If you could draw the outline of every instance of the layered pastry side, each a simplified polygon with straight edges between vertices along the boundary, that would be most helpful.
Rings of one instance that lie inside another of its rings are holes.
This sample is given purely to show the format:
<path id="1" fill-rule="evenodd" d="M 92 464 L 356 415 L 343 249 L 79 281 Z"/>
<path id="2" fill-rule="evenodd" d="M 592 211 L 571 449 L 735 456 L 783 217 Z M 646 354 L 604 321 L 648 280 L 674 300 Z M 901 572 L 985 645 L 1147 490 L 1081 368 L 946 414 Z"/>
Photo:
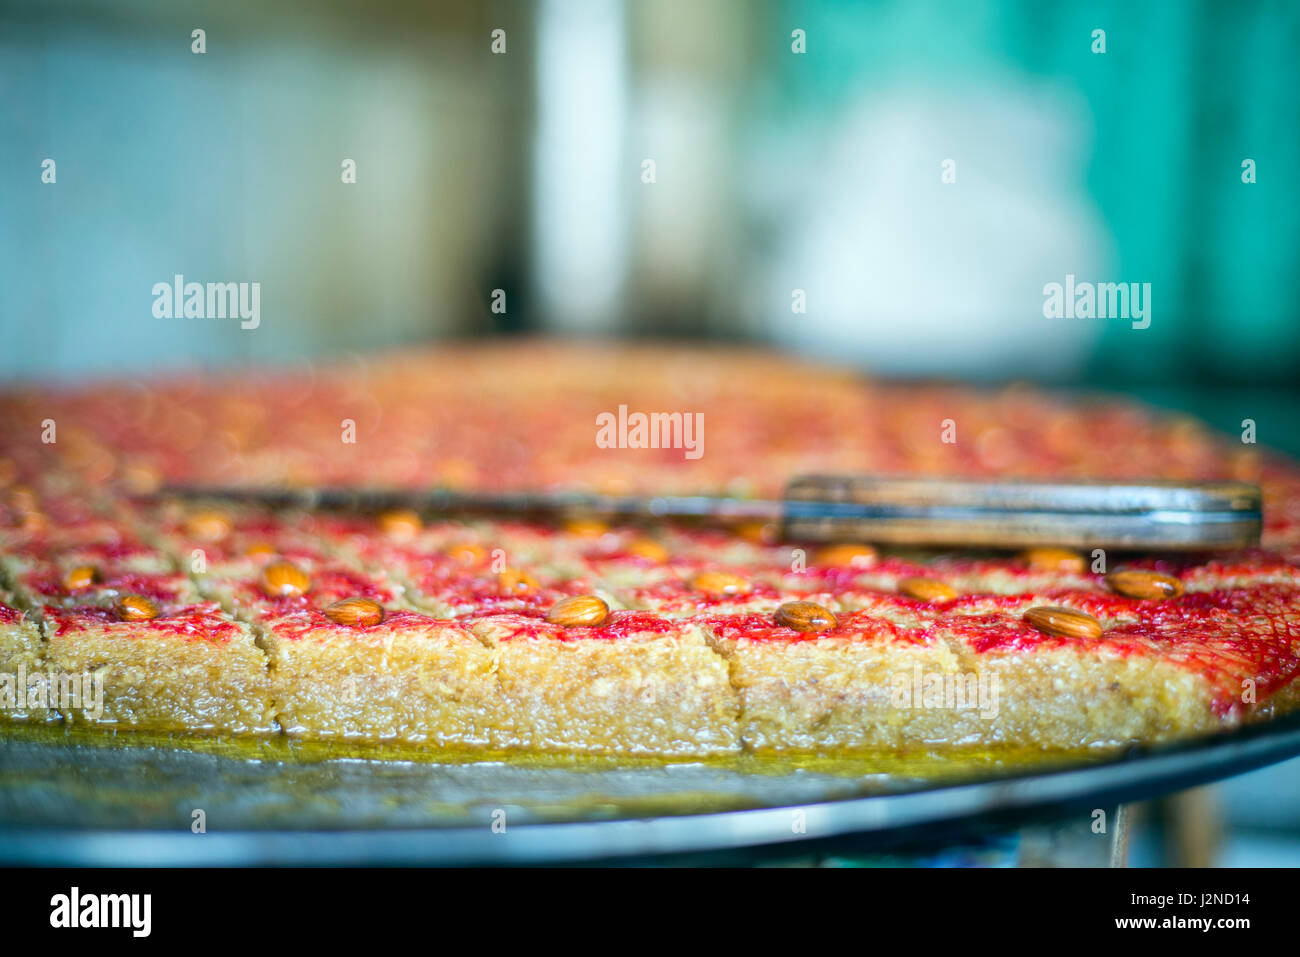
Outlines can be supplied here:
<path id="1" fill-rule="evenodd" d="M 130 611 L 96 606 L 46 607 L 44 617 L 47 665 L 64 675 L 98 675 L 104 690 L 103 713 L 93 721 L 104 726 L 167 731 L 217 731 L 237 733 L 267 733 L 276 729 L 266 660 L 248 625 L 229 616 L 212 602 L 190 605 L 156 604 L 138 596 L 125 596 L 120 602 Z M 79 709 L 60 711 L 66 721 L 85 721 Z"/>
<path id="2" fill-rule="evenodd" d="M 1287 711 L 1300 702 L 1300 588 L 1289 560 L 1268 552 L 1208 559 L 1146 559 L 1103 575 L 1078 554 L 1043 548 L 1013 557 L 884 556 L 866 544 L 798 547 L 746 531 L 612 528 L 588 520 L 559 527 L 485 521 L 424 523 L 409 515 L 324 519 L 250 509 L 169 508 L 6 533 L 0 563 L 9 592 L 0 612 L 3 663 L 100 676 L 105 691 L 99 725 L 126 728 L 260 733 L 448 747 L 673 756 L 756 752 L 1018 747 L 1071 749 L 1180 738 Z M 14 709 L 11 718 L 47 719 Z"/>
<path id="3" fill-rule="evenodd" d="M 490 615 L 472 620 L 471 630 L 490 647 L 498 684 L 495 733 L 500 746 L 527 749 L 676 756 L 736 752 L 741 746 L 738 722 L 739 701 L 724 660 L 711 649 L 703 629 L 695 622 L 635 611 L 609 611 L 601 599 L 593 595 L 567 599 L 560 612 L 541 619 L 516 615 Z"/>
<path id="4" fill-rule="evenodd" d="M 17 606 L 17 601 L 11 595 L 0 593 L 0 719 L 27 722 L 40 722 L 57 719 L 57 714 L 51 714 L 47 701 L 37 697 L 34 701 L 29 691 L 29 677 L 44 670 L 44 645 L 37 620 Z"/>
<path id="5" fill-rule="evenodd" d="M 1108 400 L 1083 403 L 1022 387 L 993 390 L 890 386 L 781 357 L 662 349 L 611 350 L 533 343 L 523 347 L 446 349 L 315 370 L 61 390 L 30 388 L 0 393 L 0 719 L 170 731 L 189 730 L 503 750 L 698 756 L 769 750 L 1088 748 L 1184 738 L 1300 708 L 1300 466 L 1269 453 L 1213 436 L 1200 424 Z M 520 520 L 427 521 L 401 509 L 373 516 L 180 501 L 158 493 L 164 483 L 389 487 L 775 496 L 789 477 L 811 473 L 1248 480 L 1262 484 L 1266 509 L 1263 548 L 1225 555 L 1103 556 L 1040 548 L 1020 555 L 878 551 L 866 543 L 778 543 L 770 525 L 620 527 L 578 515 L 551 525 Z M 592 442 L 596 415 L 617 410 L 699 410 L 709 428 L 698 458 L 677 447 L 607 449 Z M 29 707 L 5 698 L 4 674 L 93 675 L 103 688 L 102 709 Z M 43 444 L 29 423 L 57 419 L 59 441 Z M 960 441 L 939 442 L 940 424 L 952 417 Z M 341 421 L 354 422 L 357 442 L 340 442 Z"/>

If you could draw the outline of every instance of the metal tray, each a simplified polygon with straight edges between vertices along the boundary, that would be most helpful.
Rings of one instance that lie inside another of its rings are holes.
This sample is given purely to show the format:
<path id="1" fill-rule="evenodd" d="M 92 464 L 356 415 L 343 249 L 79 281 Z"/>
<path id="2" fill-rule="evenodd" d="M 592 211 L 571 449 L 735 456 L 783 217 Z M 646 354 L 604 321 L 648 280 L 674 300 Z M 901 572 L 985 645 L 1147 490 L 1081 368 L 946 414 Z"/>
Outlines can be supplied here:
<path id="1" fill-rule="evenodd" d="M 669 762 L 554 758 L 541 760 L 313 745 L 276 739 L 255 742 L 42 728 L 7 728 L 0 740 L 0 863 L 62 865 L 541 864 L 682 855 L 720 859 L 749 848 L 805 852 L 821 846 L 864 849 L 919 840 L 935 842 L 949 835 L 1156 797 L 1300 755 L 1299 715 L 1175 745 L 1052 757 L 987 753 L 958 762 L 935 754 Z M 205 832 L 194 833 L 195 810 L 202 810 Z"/>

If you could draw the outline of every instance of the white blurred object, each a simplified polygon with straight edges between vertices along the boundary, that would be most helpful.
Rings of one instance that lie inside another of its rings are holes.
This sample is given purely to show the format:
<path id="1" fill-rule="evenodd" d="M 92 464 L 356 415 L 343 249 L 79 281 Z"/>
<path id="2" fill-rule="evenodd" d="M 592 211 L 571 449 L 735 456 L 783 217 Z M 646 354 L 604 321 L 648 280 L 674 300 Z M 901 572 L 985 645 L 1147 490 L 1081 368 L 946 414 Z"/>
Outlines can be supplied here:
<path id="1" fill-rule="evenodd" d="M 541 308 L 556 327 L 568 331 L 589 331 L 607 326 L 611 316 L 618 315 L 627 264 L 627 216 L 625 198 L 637 174 L 634 166 L 624 162 L 623 138 L 627 93 L 627 61 L 622 5 L 616 0 L 545 0 L 537 10 L 537 110 L 535 156 L 534 266 Z"/>
<path id="2" fill-rule="evenodd" d="M 858 362 L 874 370 L 896 374 L 987 377 L 1005 375 L 1046 376 L 1075 370 L 1083 364 L 1104 320 L 1045 319 L 1042 286 L 1072 273 L 1081 279 L 1114 280 L 1113 243 L 1096 208 L 1087 198 L 1085 180 L 1091 122 L 1083 101 L 1056 87 L 1027 92 L 1023 79 L 1016 84 L 942 87 L 905 83 L 864 97 L 834 128 L 827 141 L 805 136 L 781 162 L 787 172 L 769 168 L 752 188 L 758 205 L 773 199 L 775 247 L 749 309 L 775 340 L 805 352 Z M 782 191 L 772 184 L 788 177 L 791 164 L 807 165 L 803 188 Z M 791 314 L 793 289 L 806 290 L 807 314 Z M 955 160 L 956 183 L 941 182 L 944 160 Z"/>

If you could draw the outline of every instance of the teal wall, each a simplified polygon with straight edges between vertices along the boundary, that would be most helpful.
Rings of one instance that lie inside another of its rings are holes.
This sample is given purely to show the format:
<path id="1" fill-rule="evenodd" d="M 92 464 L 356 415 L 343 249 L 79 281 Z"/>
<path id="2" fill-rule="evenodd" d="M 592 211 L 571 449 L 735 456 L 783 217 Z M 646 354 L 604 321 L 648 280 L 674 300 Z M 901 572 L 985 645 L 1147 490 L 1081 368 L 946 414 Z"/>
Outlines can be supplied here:
<path id="1" fill-rule="evenodd" d="M 1083 100 L 1092 124 L 1085 187 L 1113 235 L 1116 275 L 1106 279 L 1151 282 L 1161 321 L 1136 337 L 1121 323 L 1105 327 L 1089 364 L 1087 379 L 1095 384 L 1173 386 L 1206 383 L 1294 386 L 1300 359 L 1300 161 L 1300 3 L 1173 0 L 1116 0 L 1083 3 L 1035 0 L 920 0 L 877 2 L 781 3 L 773 19 L 809 32 L 807 57 L 777 56 L 787 49 L 789 32 L 770 31 L 772 49 L 760 51 L 770 68 L 757 98 L 759 112 L 775 124 L 817 111 L 830 121 L 857 95 L 907 75 L 959 88 L 988 80 L 1065 88 Z M 1240 165 L 1245 157 L 1256 160 L 1258 182 L 1243 185 Z M 1093 28 L 1106 30 L 1106 53 L 1091 52 Z"/>

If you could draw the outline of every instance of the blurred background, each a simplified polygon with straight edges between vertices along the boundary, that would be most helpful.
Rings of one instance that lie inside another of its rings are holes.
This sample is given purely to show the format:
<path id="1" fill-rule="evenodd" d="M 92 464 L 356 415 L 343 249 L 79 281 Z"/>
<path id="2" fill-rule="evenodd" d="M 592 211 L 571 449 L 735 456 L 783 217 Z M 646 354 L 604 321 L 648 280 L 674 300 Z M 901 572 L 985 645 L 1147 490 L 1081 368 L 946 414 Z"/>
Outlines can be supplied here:
<path id="1" fill-rule="evenodd" d="M 1255 418 L 1261 443 L 1300 452 L 1300 301 L 1291 285 L 1300 265 L 1300 3 L 1262 0 L 879 0 L 565 0 L 456 2 L 0 0 L 0 379 L 66 380 L 176 368 L 306 360 L 449 338 L 541 334 L 763 342 L 898 377 L 1042 381 L 1070 387 L 1115 389 L 1197 414 L 1228 432 Z M 1221 817 L 1268 832 L 1260 846 L 1300 861 L 1300 770 L 1293 764 L 1245 778 L 1222 791 Z M 179 274 L 194 282 L 260 282 L 260 323 L 154 317 L 152 287 Z M 1078 281 L 1151 283 L 1150 328 L 1115 319 L 1045 319 L 1043 285 Z M 1218 853 L 1236 862 L 1247 852 L 1229 842 Z"/>

